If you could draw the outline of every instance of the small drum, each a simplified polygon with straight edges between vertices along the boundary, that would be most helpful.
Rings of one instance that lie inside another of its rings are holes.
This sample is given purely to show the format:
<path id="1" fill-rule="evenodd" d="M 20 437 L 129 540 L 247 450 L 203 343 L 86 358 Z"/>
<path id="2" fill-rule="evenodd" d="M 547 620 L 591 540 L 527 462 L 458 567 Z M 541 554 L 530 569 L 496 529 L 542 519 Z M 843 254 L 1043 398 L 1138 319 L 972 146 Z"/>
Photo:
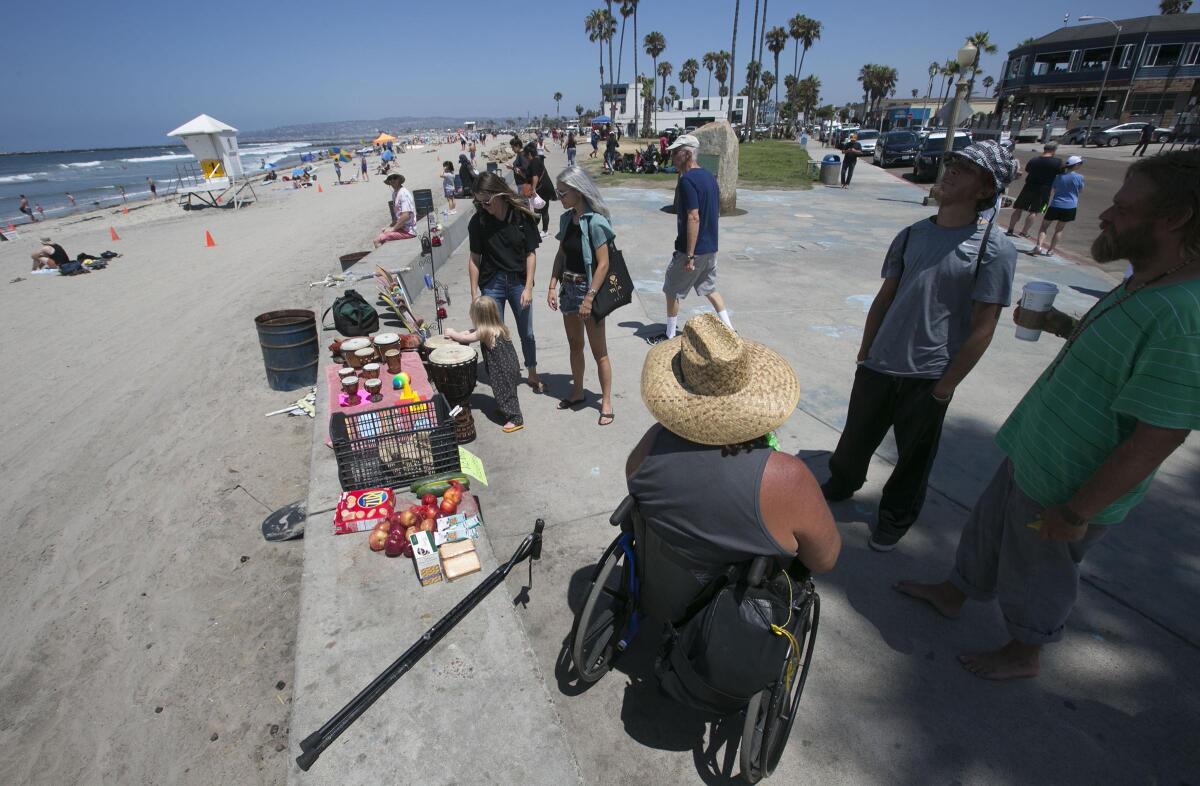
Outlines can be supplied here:
<path id="1" fill-rule="evenodd" d="M 356 369 L 368 361 L 359 362 L 356 357 L 355 353 L 360 350 L 372 347 L 370 339 L 363 337 L 355 337 L 343 341 L 340 348 L 340 352 L 347 366 Z"/>
<path id="2" fill-rule="evenodd" d="M 461 346 L 457 342 L 442 335 L 434 335 L 425 339 L 423 343 L 417 348 L 418 353 L 423 363 L 428 363 L 431 354 L 439 348 Z"/>
<path id="3" fill-rule="evenodd" d="M 384 357 L 387 350 L 395 348 L 399 348 L 401 339 L 399 333 L 390 332 L 377 334 L 372 341 L 380 358 Z"/>
<path id="4" fill-rule="evenodd" d="M 443 394 L 451 406 L 467 403 L 476 385 L 477 379 L 478 356 L 474 348 L 460 345 L 455 342 L 453 346 L 443 346 L 436 349 L 429 356 L 429 376 L 439 392 Z"/>

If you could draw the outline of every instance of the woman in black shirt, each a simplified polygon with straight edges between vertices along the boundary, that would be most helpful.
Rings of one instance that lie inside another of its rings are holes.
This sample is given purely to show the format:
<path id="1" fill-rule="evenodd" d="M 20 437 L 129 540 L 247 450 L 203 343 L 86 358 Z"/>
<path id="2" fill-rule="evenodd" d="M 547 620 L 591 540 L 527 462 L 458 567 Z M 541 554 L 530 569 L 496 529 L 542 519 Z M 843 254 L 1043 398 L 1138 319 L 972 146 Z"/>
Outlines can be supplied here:
<path id="1" fill-rule="evenodd" d="M 530 387 L 540 394 L 545 389 L 536 372 L 536 347 L 532 324 L 532 295 L 536 263 L 536 250 L 540 243 L 535 216 L 499 175 L 484 171 L 474 183 L 474 199 L 476 211 L 469 224 L 469 276 L 472 301 L 481 294 L 494 298 L 502 320 L 507 302 L 513 309 Z"/>
<path id="2" fill-rule="evenodd" d="M 470 197 L 474 190 L 474 183 L 477 175 L 473 167 L 466 154 L 460 154 L 459 159 L 459 168 L 458 173 L 461 181 L 462 193 L 463 197 Z"/>
<path id="3" fill-rule="evenodd" d="M 525 188 L 525 195 L 531 200 L 531 208 L 535 196 L 540 198 L 543 203 L 541 207 L 533 210 L 541 217 L 541 237 L 547 237 L 549 225 L 549 202 L 556 199 L 554 188 L 545 168 L 544 156 L 538 154 L 536 144 L 531 142 L 524 149 L 526 164 L 524 169 L 527 180 Z"/>
<path id="4" fill-rule="evenodd" d="M 61 245 L 52 242 L 50 238 L 41 238 L 41 246 L 31 255 L 33 262 L 32 270 L 34 271 L 45 268 L 58 269 L 63 264 L 71 261 L 69 257 Z"/>

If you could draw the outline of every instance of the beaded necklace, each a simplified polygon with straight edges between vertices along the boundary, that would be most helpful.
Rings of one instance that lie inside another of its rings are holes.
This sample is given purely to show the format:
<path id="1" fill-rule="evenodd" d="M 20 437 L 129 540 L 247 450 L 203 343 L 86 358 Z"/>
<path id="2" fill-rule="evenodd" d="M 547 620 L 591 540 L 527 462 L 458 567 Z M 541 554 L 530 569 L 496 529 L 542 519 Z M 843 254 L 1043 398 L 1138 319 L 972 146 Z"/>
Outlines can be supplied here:
<path id="1" fill-rule="evenodd" d="M 1046 378 L 1047 382 L 1052 378 L 1057 368 L 1065 358 L 1073 345 L 1086 329 L 1090 327 L 1110 311 L 1121 305 L 1135 294 L 1149 286 L 1189 265 L 1194 259 L 1189 259 L 1131 290 L 1127 285 L 1127 281 L 1120 284 L 1108 293 L 1106 297 L 1122 287 L 1127 287 L 1125 292 L 1093 317 L 1092 312 L 1102 303 L 1103 297 L 1081 318 L 1067 340 L 1059 354 L 1050 366 Z"/>

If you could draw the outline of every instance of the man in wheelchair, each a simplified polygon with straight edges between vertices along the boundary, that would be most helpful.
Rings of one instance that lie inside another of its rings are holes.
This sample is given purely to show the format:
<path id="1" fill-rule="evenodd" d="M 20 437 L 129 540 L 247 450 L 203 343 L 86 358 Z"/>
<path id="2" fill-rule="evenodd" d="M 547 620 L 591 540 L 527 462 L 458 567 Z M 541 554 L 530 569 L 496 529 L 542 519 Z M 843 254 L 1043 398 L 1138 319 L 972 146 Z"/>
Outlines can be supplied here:
<path id="1" fill-rule="evenodd" d="M 712 313 L 690 319 L 679 336 L 650 349 L 640 380 L 643 400 L 658 423 L 649 429 L 627 459 L 626 474 L 630 494 L 611 520 L 623 530 L 601 558 L 572 633 L 572 659 L 583 682 L 598 681 L 646 622 L 656 624 L 665 634 L 655 670 L 664 693 L 691 708 L 723 716 L 745 711 L 741 753 L 743 775 L 752 782 L 770 774 L 783 752 L 809 667 L 820 605 L 808 571 L 823 572 L 833 568 L 841 547 L 841 538 L 816 480 L 799 458 L 774 449 L 773 431 L 787 420 L 799 400 L 799 382 L 784 358 L 762 345 L 741 338 Z"/>

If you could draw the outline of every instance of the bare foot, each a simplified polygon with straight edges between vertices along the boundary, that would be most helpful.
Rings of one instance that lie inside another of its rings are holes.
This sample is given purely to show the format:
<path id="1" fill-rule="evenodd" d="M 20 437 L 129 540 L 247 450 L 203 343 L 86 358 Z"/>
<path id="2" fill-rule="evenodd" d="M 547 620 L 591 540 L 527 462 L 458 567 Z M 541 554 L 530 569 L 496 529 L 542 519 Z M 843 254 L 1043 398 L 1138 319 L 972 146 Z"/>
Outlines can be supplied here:
<path id="1" fill-rule="evenodd" d="M 900 581 L 893 585 L 893 589 L 901 593 L 927 602 L 931 605 L 942 615 L 950 619 L 956 619 L 960 616 L 961 610 L 966 598 L 964 593 L 948 581 L 936 584 L 927 584 L 908 581 Z"/>
<path id="2" fill-rule="evenodd" d="M 984 679 L 997 680 L 1007 680 L 1034 677 L 1038 675 L 1040 666 L 1040 646 L 1027 644 L 1013 640 L 996 651 L 958 655 L 958 659 L 965 669 Z"/>

